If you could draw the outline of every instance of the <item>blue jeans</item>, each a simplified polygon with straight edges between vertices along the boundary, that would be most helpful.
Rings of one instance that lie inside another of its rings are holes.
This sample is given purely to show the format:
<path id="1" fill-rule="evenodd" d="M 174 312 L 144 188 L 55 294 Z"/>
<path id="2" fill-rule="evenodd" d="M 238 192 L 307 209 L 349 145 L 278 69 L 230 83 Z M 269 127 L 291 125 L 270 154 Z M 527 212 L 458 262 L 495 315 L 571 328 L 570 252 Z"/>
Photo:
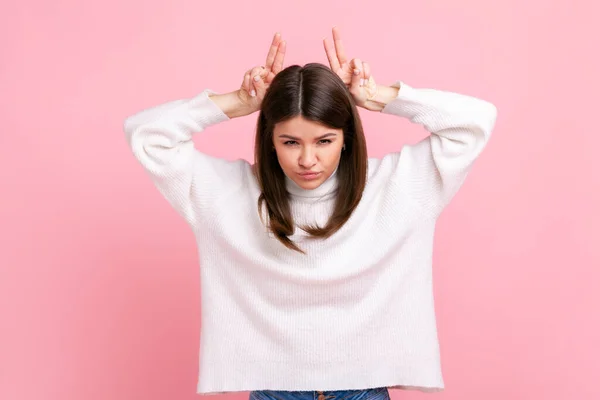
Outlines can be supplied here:
<path id="1" fill-rule="evenodd" d="M 259 390 L 250 392 L 249 400 L 390 400 L 389 393 L 387 387 L 380 387 L 358 390 L 346 390 L 324 391 L 293 391 L 271 390 Z"/>

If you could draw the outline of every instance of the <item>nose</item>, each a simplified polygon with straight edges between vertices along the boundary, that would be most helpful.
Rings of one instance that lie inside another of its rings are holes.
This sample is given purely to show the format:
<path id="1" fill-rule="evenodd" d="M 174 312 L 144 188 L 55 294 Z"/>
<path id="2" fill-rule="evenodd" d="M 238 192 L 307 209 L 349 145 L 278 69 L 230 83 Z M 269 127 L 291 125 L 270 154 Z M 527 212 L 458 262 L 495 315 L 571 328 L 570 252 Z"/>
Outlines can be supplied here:
<path id="1" fill-rule="evenodd" d="M 305 146 L 302 150 L 300 154 L 298 162 L 300 166 L 304 168 L 309 169 L 313 167 L 316 163 L 317 161 L 317 157 L 316 153 L 313 149 L 308 146 Z"/>

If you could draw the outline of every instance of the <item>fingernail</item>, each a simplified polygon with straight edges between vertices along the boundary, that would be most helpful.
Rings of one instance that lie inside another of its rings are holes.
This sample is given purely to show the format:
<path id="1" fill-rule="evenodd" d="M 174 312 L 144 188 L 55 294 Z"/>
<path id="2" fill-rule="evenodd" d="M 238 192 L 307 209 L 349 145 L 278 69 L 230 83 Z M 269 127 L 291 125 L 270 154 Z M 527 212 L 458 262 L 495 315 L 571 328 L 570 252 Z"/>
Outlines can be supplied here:
<path id="1" fill-rule="evenodd" d="M 355 74 L 353 75 L 357 75 L 361 72 L 360 71 L 359 69 L 354 69 L 353 73 Z"/>
<path id="2" fill-rule="evenodd" d="M 360 81 L 360 85 L 363 86 L 365 82 L 365 79 L 361 78 Z"/>
<path id="3" fill-rule="evenodd" d="M 255 75 L 253 79 L 258 82 L 260 80 L 260 76 L 259 75 Z"/>
<path id="4" fill-rule="evenodd" d="M 251 89 L 250 95 L 253 97 L 257 96 L 256 95 L 256 91 L 253 89 L 252 91 Z"/>

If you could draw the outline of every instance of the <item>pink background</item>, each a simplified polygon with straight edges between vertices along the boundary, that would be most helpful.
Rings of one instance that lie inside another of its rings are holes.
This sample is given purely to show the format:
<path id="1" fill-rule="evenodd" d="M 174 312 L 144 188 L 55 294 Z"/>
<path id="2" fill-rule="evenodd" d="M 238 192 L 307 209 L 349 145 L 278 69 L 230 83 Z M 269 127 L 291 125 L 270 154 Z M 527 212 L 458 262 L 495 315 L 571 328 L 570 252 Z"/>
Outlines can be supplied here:
<path id="1" fill-rule="evenodd" d="M 238 89 L 244 70 L 263 63 L 273 33 L 280 30 L 288 43 L 287 64 L 327 61 L 320 41 L 336 23 L 342 30 L 349 55 L 370 62 L 374 77 L 383 84 L 401 79 L 414 86 L 452 90 L 484 98 L 496 104 L 500 113 L 493 138 L 462 189 L 439 221 L 435 245 L 435 290 L 446 391 L 437 394 L 391 391 L 393 399 L 600 399 L 599 381 L 600 295 L 600 170 L 597 159 L 600 137 L 597 125 L 600 62 L 597 53 L 599 4 L 593 1 L 485 1 L 475 0 L 350 2 L 346 1 L 174 2 L 25 1 L 3 4 L 0 28 L 0 160 L 1 164 L 0 299 L 0 400 L 195 399 L 199 332 L 199 272 L 192 233 L 155 189 L 131 154 L 121 128 L 125 116 L 171 99 L 193 96 L 206 88 L 223 92 Z M 251 159 L 255 115 L 213 127 L 197 139 L 198 146 L 211 155 Z M 426 135 L 422 129 L 402 120 L 362 110 L 371 156 L 380 156 Z M 248 391 L 225 396 L 246 400 Z"/>

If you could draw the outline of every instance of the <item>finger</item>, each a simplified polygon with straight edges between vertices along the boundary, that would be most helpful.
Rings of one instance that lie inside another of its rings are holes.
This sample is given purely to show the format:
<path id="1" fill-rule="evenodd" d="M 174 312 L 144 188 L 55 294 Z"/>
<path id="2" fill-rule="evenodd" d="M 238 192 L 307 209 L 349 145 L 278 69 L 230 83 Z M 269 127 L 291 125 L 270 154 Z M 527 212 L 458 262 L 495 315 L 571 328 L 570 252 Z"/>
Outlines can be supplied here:
<path id="1" fill-rule="evenodd" d="M 340 67 L 340 63 L 339 62 L 334 48 L 331 43 L 326 39 L 328 38 L 324 38 L 323 41 L 324 47 L 330 66 L 330 67 L 333 71 L 337 71 Z"/>
<path id="2" fill-rule="evenodd" d="M 260 67 L 257 67 L 253 68 L 250 74 L 252 83 L 256 81 L 264 79 L 263 78 L 264 72 L 265 70 Z"/>
<path id="3" fill-rule="evenodd" d="M 272 66 L 272 67 L 267 66 L 267 69 L 271 71 L 275 74 L 279 73 L 283 68 L 286 49 L 287 44 L 286 41 L 281 41 L 278 46 L 277 52 L 274 59 Z"/>
<path id="4" fill-rule="evenodd" d="M 246 89 L 248 93 L 249 93 L 252 88 L 251 85 L 251 73 L 252 69 L 248 69 L 245 73 L 243 83 L 244 89 Z M 246 79 L 247 76 L 247 81 Z"/>
<path id="5" fill-rule="evenodd" d="M 252 68 L 249 75 L 250 75 L 250 79 L 251 85 L 250 90 L 249 92 L 252 97 L 255 97 L 257 94 L 256 87 L 255 85 L 256 79 L 261 80 L 262 80 L 261 73 L 262 68 L 260 67 L 255 67 L 253 68 Z"/>
<path id="6" fill-rule="evenodd" d="M 267 56 L 266 61 L 265 67 L 270 70 L 271 70 L 277 53 L 279 48 L 279 45 L 281 41 L 281 36 L 279 32 L 277 32 L 274 36 Z"/>
<path id="7" fill-rule="evenodd" d="M 357 67 L 355 65 L 352 71 L 352 75 L 350 87 L 353 90 L 358 90 L 360 86 L 361 76 L 362 78 L 362 71 Z"/>
<path id="8" fill-rule="evenodd" d="M 347 59 L 343 45 L 339 28 L 335 27 L 332 28 L 332 29 L 337 58 L 340 64 L 343 64 L 347 62 Z"/>
<path id="9" fill-rule="evenodd" d="M 367 62 L 363 62 L 363 66 L 364 76 L 365 81 L 369 81 L 371 75 L 370 74 L 370 67 L 368 63 Z"/>
<path id="10" fill-rule="evenodd" d="M 250 85 L 250 76 L 249 72 L 247 72 L 244 77 L 243 84 L 242 86 L 245 91 L 249 93 L 250 93 L 251 90 Z"/>
<path id="11" fill-rule="evenodd" d="M 362 86 L 364 82 L 364 71 L 362 63 L 360 59 L 356 58 L 351 60 L 351 64 L 353 69 L 358 69 L 359 71 L 359 85 Z"/>
<path id="12" fill-rule="evenodd" d="M 256 97 L 261 98 L 263 98 L 265 94 L 266 90 L 266 88 L 265 83 L 263 79 L 261 79 L 260 75 L 256 75 L 254 79 L 252 81 L 255 91 L 256 95 Z M 258 78 L 260 79 L 255 79 Z"/>
<path id="13" fill-rule="evenodd" d="M 254 66 L 250 71 L 250 76 L 252 80 L 253 78 L 254 80 L 255 76 L 259 76 L 261 78 L 264 76 L 262 75 L 266 75 L 265 69 L 264 69 L 260 66 Z"/>

